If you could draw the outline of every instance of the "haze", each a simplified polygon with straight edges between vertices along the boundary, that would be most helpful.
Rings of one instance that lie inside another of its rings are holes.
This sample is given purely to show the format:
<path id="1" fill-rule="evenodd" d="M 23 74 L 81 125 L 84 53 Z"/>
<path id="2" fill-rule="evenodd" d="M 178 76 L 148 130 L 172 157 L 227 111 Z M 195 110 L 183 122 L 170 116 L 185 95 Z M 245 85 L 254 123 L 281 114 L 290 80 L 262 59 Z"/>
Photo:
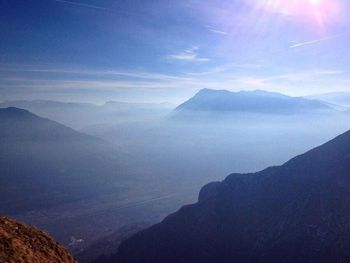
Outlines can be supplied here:
<path id="1" fill-rule="evenodd" d="M 350 2 L 345 0 L 247 0 L 181 0 L 177 1 L 51 0 L 40 1 L 3 0 L 0 6 L 0 213 L 42 228 L 67 247 L 82 262 L 93 262 L 99 255 L 115 253 L 121 241 L 138 231 L 158 222 L 184 205 L 196 202 L 201 187 L 209 182 L 222 180 L 231 173 L 251 173 L 282 164 L 295 156 L 318 146 L 350 129 L 350 56 L 348 49 L 350 42 Z"/>

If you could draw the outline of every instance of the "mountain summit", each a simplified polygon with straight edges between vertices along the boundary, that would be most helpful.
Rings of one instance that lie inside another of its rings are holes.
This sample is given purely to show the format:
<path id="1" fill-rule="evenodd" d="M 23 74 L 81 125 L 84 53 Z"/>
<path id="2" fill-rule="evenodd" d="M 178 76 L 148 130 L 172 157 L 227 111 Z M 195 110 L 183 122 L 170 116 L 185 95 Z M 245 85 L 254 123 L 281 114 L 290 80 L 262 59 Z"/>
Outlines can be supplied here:
<path id="1" fill-rule="evenodd" d="M 268 262 L 300 262 L 350 262 L 350 130 L 323 145 L 292 159 L 281 166 L 271 167 L 258 173 L 246 174 L 232 174 L 223 181 L 208 184 L 200 191 L 198 203 L 186 206 L 168 217 L 162 222 L 135 235 L 120 246 L 118 254 L 118 262 Z"/>
<path id="2" fill-rule="evenodd" d="M 247 91 L 233 92 L 225 90 L 220 90 L 202 89 L 194 96 L 187 101 L 180 105 L 175 110 L 175 115 L 187 112 L 197 113 L 200 112 L 239 112 L 258 113 L 281 114 L 287 114 L 300 113 L 321 110 L 330 110 L 330 107 L 325 103 L 315 100 L 307 99 L 300 97 L 292 97 L 277 93 L 259 90 L 253 91 Z"/>

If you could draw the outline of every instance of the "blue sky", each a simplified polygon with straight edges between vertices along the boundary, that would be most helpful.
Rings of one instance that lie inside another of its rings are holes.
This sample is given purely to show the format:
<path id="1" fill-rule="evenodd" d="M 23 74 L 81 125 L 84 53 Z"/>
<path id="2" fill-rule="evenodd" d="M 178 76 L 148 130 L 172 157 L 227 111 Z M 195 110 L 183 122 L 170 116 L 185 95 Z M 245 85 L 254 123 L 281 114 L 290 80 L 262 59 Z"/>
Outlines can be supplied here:
<path id="1" fill-rule="evenodd" d="M 139 1 L 97 0 L 0 0 L 0 95 L 3 99 L 55 99 L 60 100 L 102 102 L 107 100 L 142 101 L 167 101 L 180 102 L 202 88 L 227 89 L 234 91 L 264 89 L 296 96 L 309 94 L 342 91 L 350 91 L 350 54 L 348 50 L 350 43 L 350 2 L 345 0 L 220 0 L 180 0 L 176 1 L 158 0 Z"/>

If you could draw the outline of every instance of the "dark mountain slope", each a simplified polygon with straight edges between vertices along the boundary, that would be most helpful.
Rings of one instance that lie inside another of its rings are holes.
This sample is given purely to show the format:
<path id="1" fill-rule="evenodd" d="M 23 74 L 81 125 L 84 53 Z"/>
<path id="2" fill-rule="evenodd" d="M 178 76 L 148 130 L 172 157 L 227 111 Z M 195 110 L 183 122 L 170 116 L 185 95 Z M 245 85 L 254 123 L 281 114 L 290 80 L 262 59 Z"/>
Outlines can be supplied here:
<path id="1" fill-rule="evenodd" d="M 200 191 L 198 203 L 186 206 L 168 217 L 161 223 L 139 233 L 121 245 L 117 256 L 118 262 L 277 262 L 350 262 L 350 131 L 327 143 L 304 154 L 296 157 L 279 167 L 272 167 L 254 174 L 232 174 L 222 182 L 208 184 Z"/>
<path id="2" fill-rule="evenodd" d="M 97 194 L 118 189 L 117 184 L 118 180 L 125 180 L 122 175 L 123 171 L 120 164 L 122 155 L 118 154 L 100 139 L 77 132 L 56 122 L 41 118 L 25 110 L 13 108 L 0 109 L 0 214 L 12 214 L 35 209 L 47 208 L 64 203 L 75 201 L 83 198 L 92 197 Z"/>
<path id="3" fill-rule="evenodd" d="M 12 262 L 19 263 L 23 262 L 28 263 L 37 263 L 41 262 L 52 263 L 77 263 L 77 261 L 68 253 L 66 249 L 54 240 L 46 233 L 36 228 L 13 220 L 5 217 L 0 217 L 0 262 Z"/>
<path id="4" fill-rule="evenodd" d="M 301 113 L 331 109 L 327 104 L 316 100 L 307 99 L 300 97 L 290 97 L 282 94 L 263 91 L 248 91 L 232 92 L 225 90 L 218 90 L 202 89 L 193 97 L 176 108 L 172 116 L 174 118 L 184 116 L 187 114 L 210 113 L 223 113 L 231 113 L 238 112 L 266 114 L 290 114 Z"/>

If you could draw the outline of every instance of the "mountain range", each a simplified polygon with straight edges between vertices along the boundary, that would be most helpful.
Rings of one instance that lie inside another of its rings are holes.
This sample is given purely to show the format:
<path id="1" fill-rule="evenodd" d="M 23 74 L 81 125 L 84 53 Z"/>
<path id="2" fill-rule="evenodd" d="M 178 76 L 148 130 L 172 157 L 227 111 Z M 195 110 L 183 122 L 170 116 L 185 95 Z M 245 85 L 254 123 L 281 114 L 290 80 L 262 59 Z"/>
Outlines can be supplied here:
<path id="1" fill-rule="evenodd" d="M 112 256 L 118 263 L 151 262 L 265 262 L 273 263 L 278 262 L 350 262 L 350 131 L 349 131 L 320 146 L 294 158 L 282 165 L 268 168 L 260 172 L 247 174 L 231 174 L 224 181 L 209 183 L 201 189 L 197 203 L 185 206 L 175 213 L 168 216 L 160 223 L 140 232 L 121 244 L 117 255 Z"/>
<path id="2" fill-rule="evenodd" d="M 113 101 L 108 101 L 101 105 L 89 103 L 63 102 L 47 100 L 23 100 L 5 101 L 0 104 L 0 108 L 13 107 L 25 109 L 32 112 L 37 115 L 51 119 L 75 129 L 82 129 L 91 126 L 112 123 L 120 123 L 133 121 L 158 120 L 170 112 L 170 119 L 183 119 L 201 116 L 218 118 L 218 113 L 222 116 L 236 113 L 277 114 L 281 115 L 300 114 L 320 112 L 332 112 L 336 110 L 346 111 L 350 104 L 348 93 L 336 93 L 312 95 L 304 97 L 292 97 L 279 93 L 260 90 L 233 92 L 225 90 L 202 89 L 191 98 L 180 105 L 173 110 L 175 106 L 169 103 L 132 103 Z"/>

